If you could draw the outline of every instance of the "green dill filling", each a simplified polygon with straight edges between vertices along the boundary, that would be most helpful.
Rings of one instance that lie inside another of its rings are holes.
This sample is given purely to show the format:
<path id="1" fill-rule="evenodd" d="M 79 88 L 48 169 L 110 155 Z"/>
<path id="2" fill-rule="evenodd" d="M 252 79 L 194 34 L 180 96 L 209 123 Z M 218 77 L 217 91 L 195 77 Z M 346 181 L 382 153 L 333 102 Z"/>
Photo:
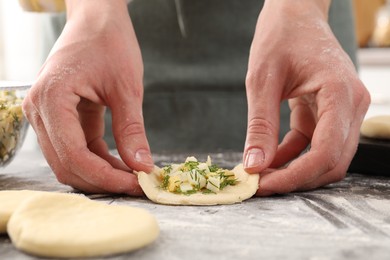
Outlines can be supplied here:
<path id="1" fill-rule="evenodd" d="M 170 165 L 163 167 L 164 172 L 167 174 L 169 174 L 171 172 L 172 168 L 172 166 Z"/>
<path id="2" fill-rule="evenodd" d="M 181 169 L 183 171 L 192 171 L 190 170 L 196 169 L 199 164 L 199 162 L 192 161 L 188 161 L 188 163 L 187 161 Z"/>
<path id="3" fill-rule="evenodd" d="M 177 193 L 185 195 L 190 195 L 194 194 L 198 192 L 198 190 L 190 190 L 188 191 L 183 192 L 181 191 Z"/>
<path id="4" fill-rule="evenodd" d="M 168 187 L 170 177 L 169 175 L 165 175 L 163 178 L 163 180 L 161 186 L 163 189 L 167 189 Z"/>
<path id="5" fill-rule="evenodd" d="M 202 193 L 205 194 L 217 194 L 215 192 L 208 189 L 204 189 L 203 191 L 202 189 Z"/>
<path id="6" fill-rule="evenodd" d="M 209 194 L 215 194 L 228 186 L 235 186 L 238 182 L 233 172 L 220 168 L 215 164 L 211 164 L 211 160 L 209 158 L 207 163 L 197 162 L 195 157 L 188 157 L 185 163 L 179 165 L 175 164 L 163 167 L 161 171 L 161 183 L 160 188 L 169 192 L 176 193 L 174 194 L 191 195 L 196 193 Z"/>
<path id="7" fill-rule="evenodd" d="M 213 164 L 214 165 L 209 166 L 209 171 L 212 172 L 216 172 L 220 169 L 217 165 Z"/>

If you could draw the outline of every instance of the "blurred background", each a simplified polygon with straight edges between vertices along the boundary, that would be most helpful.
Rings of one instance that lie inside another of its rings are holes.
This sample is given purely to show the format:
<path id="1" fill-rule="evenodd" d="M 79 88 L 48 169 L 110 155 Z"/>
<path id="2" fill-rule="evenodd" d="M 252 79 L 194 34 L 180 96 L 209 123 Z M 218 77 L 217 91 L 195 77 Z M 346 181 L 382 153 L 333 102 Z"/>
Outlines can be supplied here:
<path id="1" fill-rule="evenodd" d="M 34 80 L 39 70 L 46 58 L 56 40 L 52 31 L 56 22 L 60 23 L 65 21 L 65 14 L 55 12 L 49 13 L 27 12 L 22 9 L 21 4 L 24 1 L 10 0 L 0 0 L 0 85 L 15 84 L 31 84 Z M 39 149 L 34 131 L 30 128 L 22 148 L 24 150 L 32 150 Z"/>
<path id="2" fill-rule="evenodd" d="M 390 114 L 390 0 L 354 0 L 355 26 L 358 48 L 359 73 L 362 80 L 370 92 L 372 99 L 372 104 L 366 116 L 367 117 L 382 113 Z"/>
<path id="3" fill-rule="evenodd" d="M 65 13 L 40 13 L 23 11 L 19 2 L 15 0 L 0 0 L 0 84 L 8 84 L 8 82 L 33 82 L 39 70 L 56 39 L 53 35 L 53 27 L 60 26 L 65 22 Z M 366 117 L 385 113 L 390 114 L 390 0 L 353 0 L 354 8 L 357 52 L 359 74 L 372 96 L 372 104 Z M 38 149 L 34 133 L 30 128 L 23 150 Z"/>

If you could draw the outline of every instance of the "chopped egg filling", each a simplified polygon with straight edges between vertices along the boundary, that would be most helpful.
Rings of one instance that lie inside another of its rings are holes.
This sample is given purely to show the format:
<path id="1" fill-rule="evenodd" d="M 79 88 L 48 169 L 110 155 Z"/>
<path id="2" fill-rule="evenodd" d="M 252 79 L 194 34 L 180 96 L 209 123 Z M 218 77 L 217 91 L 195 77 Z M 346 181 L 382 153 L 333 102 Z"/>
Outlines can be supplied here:
<path id="1" fill-rule="evenodd" d="M 231 171 L 221 168 L 216 165 L 211 163 L 210 157 L 208 157 L 206 162 L 200 162 L 194 157 L 188 157 L 183 164 L 174 164 L 163 167 L 160 172 L 161 183 L 160 187 L 165 190 L 173 193 L 189 195 L 200 192 L 205 194 L 216 193 L 222 190 L 227 186 L 232 185 L 236 185 L 239 181 L 235 178 L 235 174 Z"/>
<path id="2" fill-rule="evenodd" d="M 14 154 L 18 144 L 19 139 L 21 138 L 21 134 L 23 123 L 22 105 L 22 100 L 16 96 L 14 91 L 1 91 L 0 94 L 0 165 L 6 164 Z"/>

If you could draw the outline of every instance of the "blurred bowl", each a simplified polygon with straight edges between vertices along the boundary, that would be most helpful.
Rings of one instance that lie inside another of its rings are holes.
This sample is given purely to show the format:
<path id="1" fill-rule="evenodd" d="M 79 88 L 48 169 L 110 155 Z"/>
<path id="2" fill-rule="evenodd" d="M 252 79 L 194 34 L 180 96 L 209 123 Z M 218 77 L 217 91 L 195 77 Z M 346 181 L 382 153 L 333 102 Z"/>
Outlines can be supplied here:
<path id="1" fill-rule="evenodd" d="M 22 102 L 28 91 L 31 86 L 29 85 L 23 85 L 9 84 L 7 85 L 0 85 L 0 167 L 4 167 L 12 161 L 18 151 L 22 147 L 29 125 L 29 124 L 22 111 Z"/>

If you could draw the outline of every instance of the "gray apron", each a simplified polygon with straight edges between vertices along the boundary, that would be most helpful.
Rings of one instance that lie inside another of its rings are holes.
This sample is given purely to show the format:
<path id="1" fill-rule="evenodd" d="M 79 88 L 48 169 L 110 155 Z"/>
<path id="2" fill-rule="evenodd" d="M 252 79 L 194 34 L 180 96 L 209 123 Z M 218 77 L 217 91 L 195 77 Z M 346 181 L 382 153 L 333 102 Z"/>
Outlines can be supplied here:
<path id="1" fill-rule="evenodd" d="M 195 152 L 242 151 L 245 141 L 247 118 L 247 106 L 245 90 L 245 80 L 249 51 L 255 29 L 256 22 L 263 4 L 261 0 L 134 0 L 129 5 L 129 10 L 141 49 L 145 68 L 144 85 L 145 89 L 143 109 L 146 130 L 152 152 Z M 356 42 L 354 34 L 351 0 L 333 0 L 329 14 L 329 23 L 336 36 L 345 50 L 355 63 Z M 289 129 L 289 110 L 286 102 L 282 102 L 280 140 Z M 112 149 L 116 147 L 112 134 L 110 114 L 108 110 L 105 138 Z"/>

